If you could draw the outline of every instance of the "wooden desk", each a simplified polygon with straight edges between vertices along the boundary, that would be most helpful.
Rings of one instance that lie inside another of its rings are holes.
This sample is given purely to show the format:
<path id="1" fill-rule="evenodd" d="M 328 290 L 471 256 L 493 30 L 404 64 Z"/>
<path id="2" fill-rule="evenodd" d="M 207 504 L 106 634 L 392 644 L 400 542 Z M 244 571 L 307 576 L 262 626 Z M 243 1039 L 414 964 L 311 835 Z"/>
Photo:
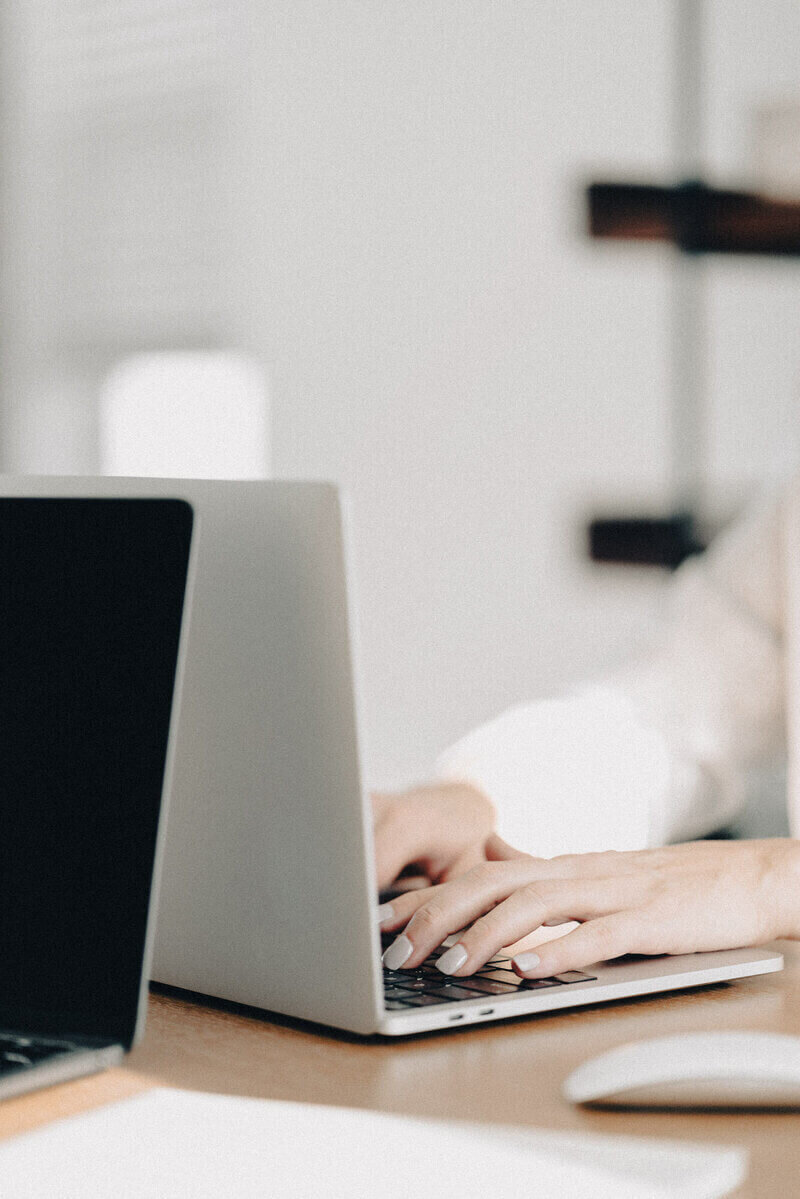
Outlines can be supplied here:
<path id="1" fill-rule="evenodd" d="M 679 1032 L 726 1029 L 760 1029 L 800 1034 L 800 944 L 785 943 L 787 967 L 783 973 L 659 998 L 646 998 L 468 1030 L 454 1030 L 391 1043 L 362 1041 L 158 994 L 151 995 L 146 1037 L 121 1068 L 0 1104 L 0 1138 L 160 1085 L 356 1107 L 415 1115 L 531 1125 L 550 1128 L 671 1137 L 746 1145 L 751 1151 L 750 1179 L 740 1196 L 795 1195 L 800 1187 L 800 1114 L 690 1114 L 589 1112 L 573 1108 L 561 1098 L 560 1086 L 567 1073 L 586 1058 L 625 1041 Z"/>

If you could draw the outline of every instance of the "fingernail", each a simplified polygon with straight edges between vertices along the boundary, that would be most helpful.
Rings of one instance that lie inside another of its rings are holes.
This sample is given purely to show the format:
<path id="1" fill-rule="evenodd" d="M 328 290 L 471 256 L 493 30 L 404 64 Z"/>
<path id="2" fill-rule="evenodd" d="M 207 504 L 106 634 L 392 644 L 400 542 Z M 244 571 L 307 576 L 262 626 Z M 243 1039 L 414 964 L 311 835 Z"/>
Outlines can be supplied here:
<path id="1" fill-rule="evenodd" d="M 413 946 L 409 939 L 404 935 L 400 935 L 387 949 L 383 955 L 382 960 L 383 964 L 390 969 L 398 969 L 406 962 L 413 952 Z"/>
<path id="2" fill-rule="evenodd" d="M 378 921 L 380 925 L 390 920 L 394 915 L 394 910 L 391 903 L 384 903 L 379 906 L 377 911 Z"/>
<path id="3" fill-rule="evenodd" d="M 468 954 L 462 944 L 456 944 L 446 951 L 435 963 L 438 970 L 445 974 L 452 974 L 457 970 L 462 967 L 467 960 Z"/>
<path id="4" fill-rule="evenodd" d="M 540 959 L 537 954 L 530 952 L 524 952 L 515 956 L 512 960 L 514 966 L 520 971 L 524 973 L 537 967 L 540 963 Z"/>

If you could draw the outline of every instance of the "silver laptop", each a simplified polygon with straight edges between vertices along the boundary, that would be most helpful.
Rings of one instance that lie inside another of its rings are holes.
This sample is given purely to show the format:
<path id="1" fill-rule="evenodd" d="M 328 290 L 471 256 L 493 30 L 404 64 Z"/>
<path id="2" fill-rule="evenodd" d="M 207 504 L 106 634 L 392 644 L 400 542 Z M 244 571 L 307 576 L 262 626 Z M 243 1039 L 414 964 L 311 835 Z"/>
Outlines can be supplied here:
<path id="1" fill-rule="evenodd" d="M 142 1032 L 151 941 L 150 901 L 158 854 L 161 805 L 168 778 L 171 713 L 180 675 L 182 622 L 194 518 L 187 503 L 173 499 L 54 498 L 49 484 L 44 498 L 11 498 L 0 488 L 0 1099 L 91 1072 L 118 1062 Z"/>
<path id="2" fill-rule="evenodd" d="M 430 961 L 418 971 L 387 973 L 381 967 L 369 805 L 360 774 L 351 585 L 340 497 L 334 485 L 298 482 L 206 482 L 103 479 L 91 483 L 97 494 L 181 494 L 194 506 L 199 524 L 197 571 L 152 976 L 161 983 L 365 1034 L 403 1035 L 728 980 L 781 969 L 781 955 L 769 950 L 746 949 L 669 958 L 622 960 L 539 982 L 521 982 L 501 956 L 472 978 L 447 980 Z M 53 491 L 86 489 L 87 480 L 46 480 Z M 42 481 L 16 480 L 18 490 L 35 490 Z"/>

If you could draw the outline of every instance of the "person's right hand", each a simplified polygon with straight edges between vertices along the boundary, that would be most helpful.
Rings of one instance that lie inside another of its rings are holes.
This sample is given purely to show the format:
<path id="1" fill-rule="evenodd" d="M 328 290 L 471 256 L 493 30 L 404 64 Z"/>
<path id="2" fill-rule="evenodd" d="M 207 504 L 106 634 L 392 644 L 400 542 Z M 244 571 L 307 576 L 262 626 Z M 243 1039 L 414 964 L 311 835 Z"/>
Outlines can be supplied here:
<path id="1" fill-rule="evenodd" d="M 429 884 L 443 882 L 459 876 L 485 859 L 485 845 L 494 828 L 495 814 L 492 804 L 481 792 L 467 784 L 443 783 L 422 786 L 397 794 L 372 794 L 377 878 L 379 891 L 388 888 L 402 872 L 411 869 Z"/>
<path id="2" fill-rule="evenodd" d="M 392 900 L 381 914 L 381 930 L 399 934 L 384 954 L 384 964 L 393 969 L 413 970 L 422 964 L 436 946 L 449 945 L 436 962 L 437 970 L 456 979 L 473 974 L 499 951 L 544 928 L 573 926 L 565 934 L 536 946 L 536 952 L 512 950 L 512 966 L 521 978 L 546 978 L 630 953 L 641 955 L 676 955 L 760 945 L 776 938 L 800 938 L 800 841 L 787 838 L 734 841 L 712 840 L 637 851 L 576 854 L 544 859 L 522 853 L 493 836 L 486 844 L 487 860 L 459 879 Z M 452 946 L 447 939 L 457 932 L 459 937 Z"/>

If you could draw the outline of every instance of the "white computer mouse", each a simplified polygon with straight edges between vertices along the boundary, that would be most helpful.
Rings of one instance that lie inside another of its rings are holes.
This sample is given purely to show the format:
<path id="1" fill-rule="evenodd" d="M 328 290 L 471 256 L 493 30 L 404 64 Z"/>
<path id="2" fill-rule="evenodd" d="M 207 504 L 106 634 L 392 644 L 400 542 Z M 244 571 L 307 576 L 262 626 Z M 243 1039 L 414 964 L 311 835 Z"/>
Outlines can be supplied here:
<path id="1" fill-rule="evenodd" d="M 575 1103 L 618 1106 L 678 1107 L 800 1107 L 800 1037 L 755 1031 L 691 1033 L 623 1044 L 584 1063 L 566 1079 L 563 1089 L 566 1098 Z"/>

